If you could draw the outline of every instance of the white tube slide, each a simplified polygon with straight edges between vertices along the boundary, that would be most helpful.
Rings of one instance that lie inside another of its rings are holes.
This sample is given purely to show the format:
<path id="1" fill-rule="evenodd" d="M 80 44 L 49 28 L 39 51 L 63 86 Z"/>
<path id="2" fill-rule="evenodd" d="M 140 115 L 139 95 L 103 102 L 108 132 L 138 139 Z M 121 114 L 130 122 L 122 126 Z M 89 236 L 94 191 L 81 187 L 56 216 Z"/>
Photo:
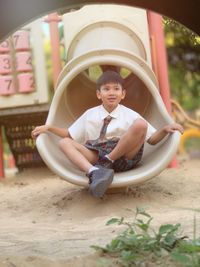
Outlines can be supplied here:
<path id="1" fill-rule="evenodd" d="M 67 56 L 68 62 L 60 74 L 46 123 L 66 128 L 87 109 L 100 103 L 96 96 L 96 80 L 105 69 L 112 68 L 119 72 L 125 80 L 125 89 L 128 91 L 125 100 L 121 103 L 138 112 L 150 122 L 155 128 L 159 128 L 173 121 L 168 113 L 160 96 L 156 79 L 151 67 L 151 63 L 148 30 L 147 20 L 145 11 L 140 9 L 130 7 L 115 5 L 93 5 L 86 6 L 79 10 L 64 15 L 63 20 L 65 27 L 65 45 L 68 52 Z M 166 138 L 156 146 L 152 146 L 145 144 L 143 159 L 137 168 L 126 172 L 116 173 L 113 182 L 110 187 L 122 187 L 143 182 L 159 174 L 163 169 L 167 167 L 177 150 L 180 138 L 180 134 L 177 132 Z M 41 156 L 48 166 L 52 170 L 61 177 L 74 184 L 85 186 L 88 184 L 88 180 L 84 173 L 79 170 L 71 163 L 66 158 L 59 148 L 58 143 L 59 139 L 56 135 L 49 134 L 41 134 L 37 139 L 37 147 Z"/>

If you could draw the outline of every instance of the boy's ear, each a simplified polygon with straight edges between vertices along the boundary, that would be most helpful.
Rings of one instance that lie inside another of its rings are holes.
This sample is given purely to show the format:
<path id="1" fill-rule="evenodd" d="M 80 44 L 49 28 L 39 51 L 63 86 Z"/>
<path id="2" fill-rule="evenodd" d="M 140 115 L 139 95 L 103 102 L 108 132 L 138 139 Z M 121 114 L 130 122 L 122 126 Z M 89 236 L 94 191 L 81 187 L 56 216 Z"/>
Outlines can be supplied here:
<path id="1" fill-rule="evenodd" d="M 124 99 L 126 95 L 126 90 L 124 88 L 122 91 L 122 99 Z"/>
<path id="2" fill-rule="evenodd" d="M 96 92 L 97 98 L 100 100 L 101 99 L 100 90 L 97 89 Z"/>

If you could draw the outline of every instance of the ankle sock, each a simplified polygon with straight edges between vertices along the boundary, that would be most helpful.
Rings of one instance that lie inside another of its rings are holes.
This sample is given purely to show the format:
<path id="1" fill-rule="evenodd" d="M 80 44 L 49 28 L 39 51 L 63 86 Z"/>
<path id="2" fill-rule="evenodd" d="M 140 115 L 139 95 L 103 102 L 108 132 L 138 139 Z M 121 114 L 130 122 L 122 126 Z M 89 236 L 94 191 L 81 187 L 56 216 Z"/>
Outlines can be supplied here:
<path id="1" fill-rule="evenodd" d="M 113 160 L 107 155 L 105 155 L 106 158 L 113 163 L 115 161 Z"/>
<path id="2" fill-rule="evenodd" d="M 98 167 L 94 166 L 93 166 L 89 169 L 88 174 L 89 174 L 93 171 L 99 169 Z"/>

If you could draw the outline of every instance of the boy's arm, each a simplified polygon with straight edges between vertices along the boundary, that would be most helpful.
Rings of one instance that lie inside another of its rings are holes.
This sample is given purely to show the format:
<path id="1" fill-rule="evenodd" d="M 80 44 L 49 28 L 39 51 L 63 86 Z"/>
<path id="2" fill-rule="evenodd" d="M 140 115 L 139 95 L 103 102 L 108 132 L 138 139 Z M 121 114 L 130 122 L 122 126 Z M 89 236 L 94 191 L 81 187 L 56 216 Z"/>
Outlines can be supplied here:
<path id="1" fill-rule="evenodd" d="M 38 126 L 31 132 L 32 138 L 36 138 L 38 136 L 42 133 L 45 133 L 50 132 L 60 137 L 64 138 L 66 137 L 70 137 L 70 135 L 67 129 L 65 128 L 60 128 L 55 126 L 47 125 L 40 125 L 42 126 Z"/>
<path id="2" fill-rule="evenodd" d="M 180 124 L 174 123 L 173 124 L 167 125 L 160 129 L 155 132 L 147 141 L 149 144 L 154 145 L 161 141 L 162 139 L 170 133 L 174 133 L 175 131 L 179 131 L 182 135 L 184 130 L 183 128 Z"/>

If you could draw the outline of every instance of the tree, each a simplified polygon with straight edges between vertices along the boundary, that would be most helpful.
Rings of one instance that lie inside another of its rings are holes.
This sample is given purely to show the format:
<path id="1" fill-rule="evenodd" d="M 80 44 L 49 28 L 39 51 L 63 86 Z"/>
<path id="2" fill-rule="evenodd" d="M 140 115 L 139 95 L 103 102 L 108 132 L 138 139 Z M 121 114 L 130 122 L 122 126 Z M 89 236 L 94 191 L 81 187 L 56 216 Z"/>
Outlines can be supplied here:
<path id="1" fill-rule="evenodd" d="M 164 18 L 164 24 L 166 44 L 169 64 L 169 75 L 173 97 L 187 110 L 194 110 L 200 107 L 200 72 L 199 74 L 200 66 L 200 37 L 199 37 L 184 26 L 173 20 L 168 18 Z"/>

